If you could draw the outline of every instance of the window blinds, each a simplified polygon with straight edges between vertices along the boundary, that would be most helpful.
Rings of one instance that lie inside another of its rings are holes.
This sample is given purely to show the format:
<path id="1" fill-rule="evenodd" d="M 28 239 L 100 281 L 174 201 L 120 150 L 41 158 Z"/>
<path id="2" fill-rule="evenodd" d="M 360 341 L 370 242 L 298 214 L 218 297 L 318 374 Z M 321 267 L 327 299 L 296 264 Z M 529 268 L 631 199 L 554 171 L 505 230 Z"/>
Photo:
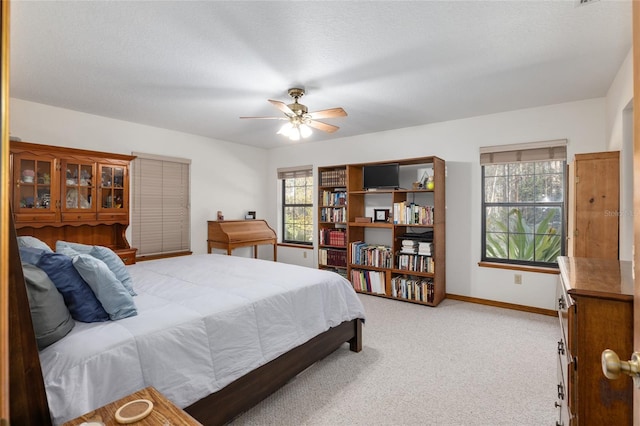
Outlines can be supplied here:
<path id="1" fill-rule="evenodd" d="M 133 161 L 132 170 L 132 245 L 138 249 L 137 256 L 165 254 L 186 251 L 190 251 L 190 189 L 189 184 L 190 160 L 145 154 L 133 153 L 138 157 Z"/>
<path id="2" fill-rule="evenodd" d="M 567 156 L 566 150 L 567 142 L 566 138 L 561 140 L 556 140 L 539 142 L 481 147 L 480 150 L 480 164 L 482 165 L 537 161 L 554 160 L 566 160 Z"/>
<path id="3" fill-rule="evenodd" d="M 281 168 L 277 169 L 278 179 L 301 178 L 312 177 L 313 172 L 311 164 L 307 166 L 303 166 L 286 168 Z"/>

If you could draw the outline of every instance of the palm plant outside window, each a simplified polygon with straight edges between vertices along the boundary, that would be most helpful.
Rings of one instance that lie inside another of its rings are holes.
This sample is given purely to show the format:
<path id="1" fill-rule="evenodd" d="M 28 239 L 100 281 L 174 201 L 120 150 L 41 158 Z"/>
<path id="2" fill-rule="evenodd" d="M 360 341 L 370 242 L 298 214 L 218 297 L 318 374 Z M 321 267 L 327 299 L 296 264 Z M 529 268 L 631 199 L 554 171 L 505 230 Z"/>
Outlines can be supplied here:
<path id="1" fill-rule="evenodd" d="M 282 179 L 282 242 L 287 243 L 313 245 L 313 178 L 311 170 L 302 170 L 279 175 Z"/>
<path id="2" fill-rule="evenodd" d="M 565 154 L 559 159 L 548 159 L 537 161 L 490 162 L 485 159 L 482 169 L 482 230 L 483 234 L 482 249 L 482 260 L 487 261 L 536 266 L 557 267 L 557 257 L 565 254 L 565 193 L 566 163 Z M 502 159 L 527 158 L 527 154 L 526 155 L 504 156 Z M 554 157 L 554 150 L 544 151 L 551 153 L 547 157 Z M 532 155 L 531 158 L 538 159 L 540 155 Z"/>

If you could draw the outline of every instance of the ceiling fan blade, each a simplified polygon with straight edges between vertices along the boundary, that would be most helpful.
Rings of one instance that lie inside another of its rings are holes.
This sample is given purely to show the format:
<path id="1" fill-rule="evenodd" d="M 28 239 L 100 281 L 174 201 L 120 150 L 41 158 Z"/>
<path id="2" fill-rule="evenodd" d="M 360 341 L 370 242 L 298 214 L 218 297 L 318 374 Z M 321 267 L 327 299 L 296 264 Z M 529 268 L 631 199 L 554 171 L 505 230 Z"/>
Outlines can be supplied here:
<path id="1" fill-rule="evenodd" d="M 346 111 L 340 107 L 335 108 L 327 109 L 309 113 L 308 115 L 313 119 L 330 118 L 347 116 Z"/>
<path id="2" fill-rule="evenodd" d="M 284 120 L 289 120 L 289 118 L 287 117 L 260 117 L 256 116 L 254 117 L 238 117 L 241 119 L 267 119 Z"/>
<path id="3" fill-rule="evenodd" d="M 288 105 L 283 102 L 269 99 L 268 101 L 281 111 L 288 115 L 295 115 L 294 111 L 291 110 Z"/>
<path id="4" fill-rule="evenodd" d="M 339 128 L 339 127 L 325 123 L 319 121 L 311 120 L 306 123 L 307 125 L 316 129 L 330 133 L 336 132 Z"/>

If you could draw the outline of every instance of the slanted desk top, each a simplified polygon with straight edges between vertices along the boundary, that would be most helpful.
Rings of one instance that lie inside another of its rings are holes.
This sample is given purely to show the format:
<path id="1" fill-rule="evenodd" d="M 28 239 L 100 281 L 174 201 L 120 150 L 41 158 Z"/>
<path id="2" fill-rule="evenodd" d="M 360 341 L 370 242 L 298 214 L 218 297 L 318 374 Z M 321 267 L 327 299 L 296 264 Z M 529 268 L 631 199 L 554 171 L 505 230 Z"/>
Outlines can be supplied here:
<path id="1" fill-rule="evenodd" d="M 208 221 L 208 253 L 211 253 L 212 248 L 223 249 L 227 250 L 227 254 L 230 255 L 233 249 L 239 247 L 254 246 L 254 258 L 257 258 L 257 245 L 273 244 L 273 260 L 277 261 L 277 237 L 275 231 L 269 226 L 265 220 L 255 219 L 253 220 L 236 220 L 214 221 Z"/>

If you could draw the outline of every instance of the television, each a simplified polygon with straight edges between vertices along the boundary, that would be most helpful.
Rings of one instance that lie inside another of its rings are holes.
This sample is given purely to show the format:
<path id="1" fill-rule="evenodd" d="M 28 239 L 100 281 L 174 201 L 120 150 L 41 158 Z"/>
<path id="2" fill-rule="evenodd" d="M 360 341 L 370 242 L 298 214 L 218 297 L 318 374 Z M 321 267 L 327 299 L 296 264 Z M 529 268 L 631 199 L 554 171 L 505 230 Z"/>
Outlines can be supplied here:
<path id="1" fill-rule="evenodd" d="M 399 188 L 399 163 L 391 163 L 387 164 L 383 164 L 367 165 L 363 166 L 363 186 L 365 190 L 376 189 L 392 189 Z"/>

